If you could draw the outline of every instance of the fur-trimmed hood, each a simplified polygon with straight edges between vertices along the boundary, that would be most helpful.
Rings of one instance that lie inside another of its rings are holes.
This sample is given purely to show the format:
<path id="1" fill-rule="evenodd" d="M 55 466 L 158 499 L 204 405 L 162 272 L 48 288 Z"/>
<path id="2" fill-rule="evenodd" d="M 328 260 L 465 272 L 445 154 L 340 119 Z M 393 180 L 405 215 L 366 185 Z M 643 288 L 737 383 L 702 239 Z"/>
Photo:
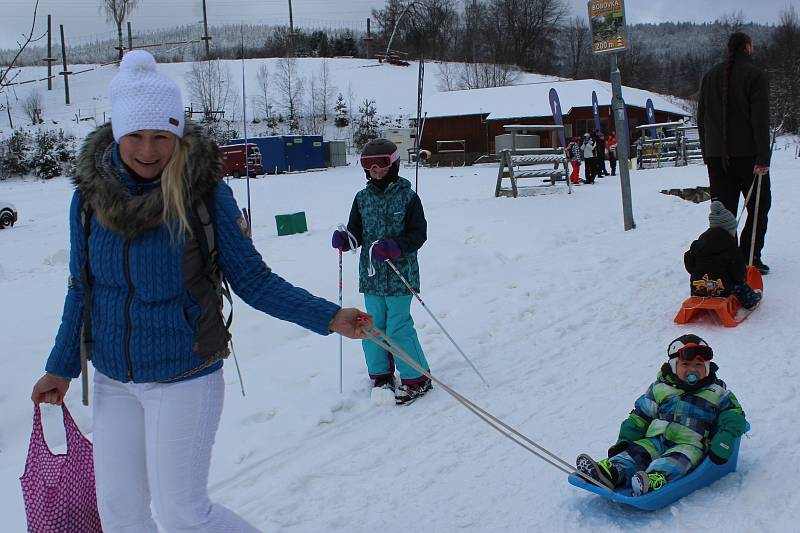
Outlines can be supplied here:
<path id="1" fill-rule="evenodd" d="M 163 196 L 160 186 L 140 195 L 132 195 L 113 159 L 115 145 L 111 126 L 108 122 L 90 134 L 83 143 L 77 162 L 75 174 L 72 181 L 80 193 L 83 201 L 87 202 L 102 225 L 125 238 L 133 238 L 163 223 Z M 199 126 L 187 121 L 184 133 L 184 141 L 188 143 L 187 161 L 183 178 L 186 185 L 185 202 L 187 208 L 212 190 L 223 175 L 223 159 L 219 148 L 204 134 Z"/>

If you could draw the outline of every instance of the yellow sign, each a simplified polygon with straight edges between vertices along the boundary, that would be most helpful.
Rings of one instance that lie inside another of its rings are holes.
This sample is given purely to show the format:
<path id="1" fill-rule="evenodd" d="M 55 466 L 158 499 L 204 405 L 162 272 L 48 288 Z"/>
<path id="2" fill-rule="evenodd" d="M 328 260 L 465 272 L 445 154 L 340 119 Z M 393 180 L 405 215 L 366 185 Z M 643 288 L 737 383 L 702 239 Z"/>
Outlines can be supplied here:
<path id="1" fill-rule="evenodd" d="M 588 5 L 588 11 L 593 40 L 592 41 L 593 53 L 619 52 L 626 49 L 627 43 L 627 37 L 625 17 L 624 0 L 589 0 Z"/>

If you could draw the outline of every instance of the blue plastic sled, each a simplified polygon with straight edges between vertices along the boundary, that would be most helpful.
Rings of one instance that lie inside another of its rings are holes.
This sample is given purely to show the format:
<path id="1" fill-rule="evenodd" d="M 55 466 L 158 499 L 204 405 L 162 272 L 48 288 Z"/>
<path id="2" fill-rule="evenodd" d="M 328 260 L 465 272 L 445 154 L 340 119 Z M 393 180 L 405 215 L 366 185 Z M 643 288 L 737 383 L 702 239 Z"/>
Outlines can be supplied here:
<path id="1" fill-rule="evenodd" d="M 604 489 L 585 481 L 574 473 L 568 476 L 569 483 L 575 486 L 611 500 L 645 510 L 651 511 L 660 509 L 695 491 L 708 485 L 736 470 L 741 437 L 735 441 L 733 452 L 729 460 L 721 465 L 717 465 L 707 458 L 693 471 L 684 477 L 666 484 L 659 490 L 636 497 L 632 495 L 630 487 L 620 488 L 615 491 Z M 749 432 L 749 423 L 746 428 Z"/>

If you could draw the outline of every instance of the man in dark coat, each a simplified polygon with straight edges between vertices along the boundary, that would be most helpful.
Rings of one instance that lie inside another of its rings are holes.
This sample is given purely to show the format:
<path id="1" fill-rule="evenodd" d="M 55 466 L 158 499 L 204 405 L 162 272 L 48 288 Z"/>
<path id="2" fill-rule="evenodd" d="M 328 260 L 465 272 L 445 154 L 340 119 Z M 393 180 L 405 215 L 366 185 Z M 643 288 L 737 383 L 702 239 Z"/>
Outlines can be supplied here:
<path id="1" fill-rule="evenodd" d="M 748 212 L 747 221 L 741 233 L 739 244 L 743 257 L 747 260 L 752 256 L 754 265 L 765 275 L 770 270 L 761 260 L 771 201 L 769 170 L 771 153 L 769 123 L 769 83 L 766 75 L 752 63 L 753 46 L 750 37 L 738 31 L 729 37 L 726 61 L 714 66 L 703 78 L 698 106 L 697 119 L 703 156 L 708 169 L 712 199 L 720 200 L 731 213 L 738 213 L 739 194 L 746 196 L 753 189 L 746 207 Z M 754 244 L 751 249 L 754 222 L 756 226 Z M 759 204 L 756 214 L 756 198 Z M 760 182 L 760 190 L 755 184 Z"/>

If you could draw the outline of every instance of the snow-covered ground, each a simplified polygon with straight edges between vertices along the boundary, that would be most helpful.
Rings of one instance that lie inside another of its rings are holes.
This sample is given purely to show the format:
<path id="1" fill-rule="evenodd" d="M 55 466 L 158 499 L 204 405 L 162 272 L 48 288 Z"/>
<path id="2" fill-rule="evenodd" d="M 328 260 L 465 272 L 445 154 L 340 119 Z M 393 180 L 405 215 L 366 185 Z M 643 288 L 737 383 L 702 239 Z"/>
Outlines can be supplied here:
<path id="1" fill-rule="evenodd" d="M 232 363 L 226 365 L 226 405 L 214 452 L 210 484 L 212 496 L 268 532 L 477 531 L 796 531 L 800 497 L 796 485 L 800 364 L 796 280 L 800 278 L 799 161 L 793 145 L 775 152 L 773 167 L 773 203 L 764 259 L 774 270 L 765 280 L 765 301 L 740 327 L 728 330 L 709 320 L 684 327 L 671 321 L 688 289 L 681 254 L 707 224 L 708 203 L 696 205 L 657 191 L 708 183 L 702 166 L 631 172 L 636 230 L 623 232 L 619 180 L 609 176 L 568 196 L 563 185 L 523 198 L 493 198 L 496 167 L 421 169 L 419 187 L 429 224 L 429 239 L 420 253 L 423 298 L 493 386 L 486 389 L 427 314 L 415 303 L 412 311 L 435 376 L 570 462 L 582 450 L 601 455 L 615 439 L 619 425 L 664 360 L 667 343 L 684 332 L 695 332 L 711 342 L 723 377 L 743 403 L 753 430 L 743 443 L 738 472 L 658 512 L 644 513 L 614 505 L 568 485 L 565 476 L 493 431 L 438 388 L 408 408 L 374 406 L 359 342 L 344 342 L 344 394 L 339 394 L 338 338 L 318 336 L 263 315 L 237 300 L 233 333 L 248 396 L 241 396 Z M 40 375 L 58 325 L 66 286 L 67 212 L 71 189 L 66 177 L 45 182 L 30 179 L 0 182 L 0 199 L 15 203 L 21 214 L 16 228 L 0 231 L 0 335 L 4 348 L 0 410 L 0 505 L 4 531 L 24 531 L 25 519 L 18 479 L 23 469 L 31 421 L 30 388 Z M 268 177 L 251 182 L 255 244 L 273 268 L 288 279 L 334 301 L 337 297 L 337 253 L 329 247 L 331 230 L 346 219 L 354 193 L 363 186 L 363 174 L 353 165 L 328 171 Z M 274 215 L 305 210 L 310 231 L 301 235 L 277 237 Z M 361 306 L 355 256 L 345 255 L 345 305 Z M 66 398 L 81 428 L 91 437 L 92 411 L 81 406 L 78 382 Z M 64 450 L 58 409 L 44 408 L 47 438 L 54 448 Z M 244 180 L 231 182 L 242 205 L 246 201 Z"/>

